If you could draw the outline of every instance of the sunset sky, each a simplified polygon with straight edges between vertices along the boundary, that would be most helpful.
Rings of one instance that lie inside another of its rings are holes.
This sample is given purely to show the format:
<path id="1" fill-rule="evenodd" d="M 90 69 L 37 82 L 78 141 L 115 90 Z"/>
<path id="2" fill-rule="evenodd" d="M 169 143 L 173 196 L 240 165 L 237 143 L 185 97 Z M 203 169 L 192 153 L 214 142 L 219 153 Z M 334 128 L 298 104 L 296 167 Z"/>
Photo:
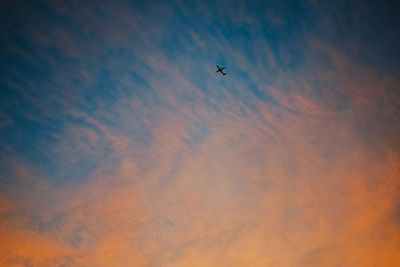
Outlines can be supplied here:
<path id="1" fill-rule="evenodd" d="M 328 0 L 212 1 L 0 1 L 0 266 L 51 266 L 210 267 L 400 267 L 400 8 L 398 1 L 334 1 Z M 216 73 L 216 64 L 226 66 L 226 77 Z"/>

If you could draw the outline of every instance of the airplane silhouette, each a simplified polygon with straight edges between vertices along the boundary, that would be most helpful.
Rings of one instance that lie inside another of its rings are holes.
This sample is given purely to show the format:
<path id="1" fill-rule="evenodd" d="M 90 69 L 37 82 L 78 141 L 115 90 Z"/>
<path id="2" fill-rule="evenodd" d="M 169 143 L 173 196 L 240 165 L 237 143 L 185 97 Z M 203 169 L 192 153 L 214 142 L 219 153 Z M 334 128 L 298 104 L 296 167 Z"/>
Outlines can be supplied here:
<path id="1" fill-rule="evenodd" d="M 218 73 L 219 71 L 222 75 L 226 75 L 228 73 L 224 73 L 223 71 L 225 68 L 226 67 L 222 67 L 222 68 L 217 65 L 216 65 L 218 69 L 216 72 Z"/>

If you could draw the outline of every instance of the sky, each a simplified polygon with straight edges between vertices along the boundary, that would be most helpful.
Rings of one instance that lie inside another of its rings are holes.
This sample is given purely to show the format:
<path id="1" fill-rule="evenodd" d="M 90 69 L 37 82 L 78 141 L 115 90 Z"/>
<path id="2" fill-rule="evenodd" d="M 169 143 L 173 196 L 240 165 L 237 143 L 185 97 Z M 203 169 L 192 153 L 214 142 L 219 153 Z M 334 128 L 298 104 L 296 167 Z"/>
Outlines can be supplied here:
<path id="1" fill-rule="evenodd" d="M 394 1 L 335 1 L 294 0 L 276 1 L 22 1 L 2 1 L 0 10 L 0 266 L 54 266 L 221 267 L 293 267 L 400 266 L 400 33 L 399 4 Z M 217 64 L 226 67 L 226 77 L 215 72 Z"/>

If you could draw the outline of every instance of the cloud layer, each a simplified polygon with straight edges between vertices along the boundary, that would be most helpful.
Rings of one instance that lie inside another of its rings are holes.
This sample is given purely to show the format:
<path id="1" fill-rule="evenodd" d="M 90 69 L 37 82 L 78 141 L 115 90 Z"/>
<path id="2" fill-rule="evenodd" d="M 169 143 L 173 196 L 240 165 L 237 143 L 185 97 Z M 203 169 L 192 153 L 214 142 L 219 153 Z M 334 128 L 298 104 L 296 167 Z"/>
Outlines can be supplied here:
<path id="1" fill-rule="evenodd" d="M 35 4 L 4 4 L 2 53 L 7 68 L 1 77 L 0 145 L 0 265 L 9 266 L 371 266 L 396 266 L 400 265 L 399 199 L 400 177 L 400 82 L 398 78 L 398 28 L 386 28 L 394 19 L 386 7 L 356 4 L 346 6 L 313 2 L 269 3 L 261 6 L 254 3 L 183 4 L 143 3 L 130 4 L 122 1 L 107 5 L 84 3 L 54 4 L 41 1 Z M 228 76 L 221 77 L 215 74 L 214 64 L 227 65 Z M 385 28 L 377 39 L 373 33 Z M 366 21 L 375 21 L 373 29 Z"/>

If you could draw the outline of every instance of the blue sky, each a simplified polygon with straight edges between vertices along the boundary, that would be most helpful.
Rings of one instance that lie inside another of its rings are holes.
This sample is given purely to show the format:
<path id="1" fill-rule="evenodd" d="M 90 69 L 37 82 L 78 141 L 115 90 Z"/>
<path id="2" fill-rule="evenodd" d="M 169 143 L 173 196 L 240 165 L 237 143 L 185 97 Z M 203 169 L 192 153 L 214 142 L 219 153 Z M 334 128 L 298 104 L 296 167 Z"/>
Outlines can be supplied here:
<path id="1" fill-rule="evenodd" d="M 22 1 L 1 3 L 0 156 L 0 175 L 1 231 L 8 236 L 9 243 L 0 247 L 0 263 L 51 266 L 71 265 L 80 266 L 227 266 L 327 266 L 331 263 L 348 266 L 395 266 L 399 261 L 398 189 L 400 159 L 399 98 L 400 31 L 398 17 L 399 5 L 393 2 L 333 1 L 221 1 L 214 2 L 180 1 L 115 1 L 105 4 L 92 1 Z M 215 74 L 216 64 L 226 66 L 227 76 Z M 36 254 L 32 251 L 38 247 L 47 252 Z"/>

